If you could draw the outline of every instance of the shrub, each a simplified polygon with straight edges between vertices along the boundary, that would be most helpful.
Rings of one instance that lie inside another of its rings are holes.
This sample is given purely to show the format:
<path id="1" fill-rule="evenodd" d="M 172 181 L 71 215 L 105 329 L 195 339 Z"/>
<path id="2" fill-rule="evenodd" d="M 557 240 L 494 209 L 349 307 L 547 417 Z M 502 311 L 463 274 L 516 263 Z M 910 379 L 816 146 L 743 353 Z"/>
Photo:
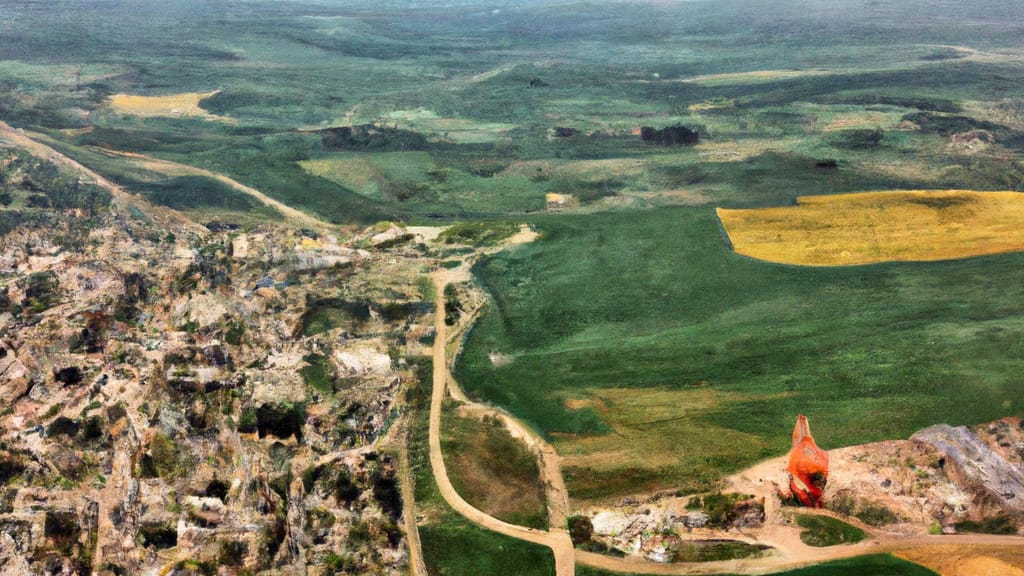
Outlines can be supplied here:
<path id="1" fill-rule="evenodd" d="M 583 515 L 575 515 L 568 518 L 567 523 L 570 536 L 574 546 L 579 546 L 591 541 L 593 532 L 593 526 L 590 518 Z"/>
<path id="2" fill-rule="evenodd" d="M 884 506 L 864 502 L 854 515 L 857 518 L 871 526 L 882 526 L 895 523 L 899 521 L 899 517 L 893 512 Z"/>
<path id="3" fill-rule="evenodd" d="M 514 234 L 518 231 L 518 225 L 511 221 L 479 221 L 475 222 L 463 222 L 455 224 L 444 230 L 438 238 L 446 244 L 468 244 L 476 246 L 483 246 L 496 244 Z"/>
<path id="4" fill-rule="evenodd" d="M 833 136 L 829 138 L 829 142 L 834 146 L 855 149 L 862 149 L 873 148 L 879 145 L 882 141 L 885 133 L 879 128 L 873 129 L 857 129 L 843 130 L 836 132 Z"/>
<path id="5" fill-rule="evenodd" d="M 218 564 L 226 566 L 240 566 L 248 552 L 248 547 L 245 542 L 235 541 L 227 541 L 221 543 L 218 555 Z"/>
<path id="6" fill-rule="evenodd" d="M 805 514 L 801 514 L 796 517 L 797 524 L 804 529 L 800 534 L 801 541 L 810 546 L 822 547 L 859 542 L 866 537 L 865 531 L 846 523 L 829 517 Z"/>
<path id="7" fill-rule="evenodd" d="M 35 312 L 40 312 L 52 306 L 56 301 L 58 296 L 57 291 L 59 287 L 59 281 L 55 273 L 51 271 L 44 271 L 30 274 L 24 281 L 24 288 L 25 298 L 22 303 L 22 306 L 29 308 Z"/>
<path id="8" fill-rule="evenodd" d="M 959 532 L 1012 535 L 1017 533 L 1017 527 L 1013 519 L 1008 514 L 1001 514 L 993 517 L 986 518 L 980 521 L 967 520 L 956 523 L 955 526 L 958 532 Z"/>
<path id="9" fill-rule="evenodd" d="M 699 502 L 699 506 L 708 516 L 708 525 L 716 527 L 727 527 L 735 520 L 737 504 L 751 498 L 751 496 L 737 493 L 725 493 L 717 492 L 692 499 L 688 504 L 688 508 L 695 505 L 695 501 Z"/>
<path id="10" fill-rule="evenodd" d="M 694 130 L 680 124 L 676 124 L 662 129 L 657 129 L 645 126 L 641 128 L 640 136 L 642 141 L 655 143 L 663 145 L 686 146 L 696 145 L 699 141 L 699 134 L 697 130 Z"/>
<path id="11" fill-rule="evenodd" d="M 255 408 L 251 407 L 243 407 L 240 417 L 237 428 L 238 431 L 242 433 L 252 433 L 257 430 L 256 425 L 257 421 Z"/>

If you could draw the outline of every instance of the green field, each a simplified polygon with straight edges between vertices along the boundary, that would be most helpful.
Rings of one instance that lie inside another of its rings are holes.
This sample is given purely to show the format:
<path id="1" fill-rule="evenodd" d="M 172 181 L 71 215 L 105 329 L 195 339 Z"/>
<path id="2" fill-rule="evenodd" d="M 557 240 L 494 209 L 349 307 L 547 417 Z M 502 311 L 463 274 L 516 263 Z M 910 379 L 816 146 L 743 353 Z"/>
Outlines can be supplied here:
<path id="1" fill-rule="evenodd" d="M 825 516 L 815 516 L 804 514 L 796 515 L 796 521 L 799 526 L 804 529 L 801 533 L 801 540 L 809 546 L 824 547 L 858 542 L 864 539 L 866 535 L 864 531 L 847 523 Z"/>
<path id="2" fill-rule="evenodd" d="M 935 422 L 974 423 L 1020 412 L 1022 357 L 1012 352 L 1024 336 L 1024 323 L 1017 314 L 1024 256 L 1014 255 L 929 264 L 891 264 L 846 268 L 802 268 L 757 262 L 732 253 L 723 240 L 715 216 L 709 208 L 668 208 L 646 213 L 642 220 L 628 213 L 536 220 L 543 240 L 491 258 L 477 267 L 478 278 L 494 297 L 491 307 L 469 336 L 456 376 L 472 393 L 512 409 L 550 437 L 566 458 L 570 490 L 585 498 L 614 495 L 619 490 L 680 485 L 693 490 L 725 473 L 788 450 L 792 423 L 799 412 L 811 418 L 819 445 L 828 448 L 904 436 Z M 574 456 L 588 456 L 592 448 L 642 450 L 645 443 L 676 449 L 652 463 L 610 460 L 600 466 L 573 467 Z M 657 394 L 662 400 L 644 421 L 626 409 L 645 406 L 632 395 Z M 508 355 L 513 362 L 495 368 L 486 356 L 493 351 Z M 639 486 L 618 486 L 607 478 L 634 475 Z"/>

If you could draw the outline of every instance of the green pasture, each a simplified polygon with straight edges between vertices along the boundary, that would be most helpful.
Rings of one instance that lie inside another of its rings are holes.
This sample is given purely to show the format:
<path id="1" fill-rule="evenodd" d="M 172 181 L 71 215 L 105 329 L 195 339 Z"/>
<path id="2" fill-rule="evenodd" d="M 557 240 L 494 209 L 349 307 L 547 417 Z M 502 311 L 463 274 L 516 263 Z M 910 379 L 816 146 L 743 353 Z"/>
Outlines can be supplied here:
<path id="1" fill-rule="evenodd" d="M 971 424 L 1019 413 L 1024 357 L 1013 352 L 1024 339 L 1024 320 L 1017 314 L 1024 278 L 1024 256 L 1013 255 L 924 264 L 889 264 L 843 268 L 801 268 L 754 261 L 730 252 L 711 207 L 658 209 L 638 218 L 629 213 L 537 219 L 541 240 L 492 257 L 475 268 L 479 280 L 494 297 L 486 313 L 470 333 L 455 374 L 472 395 L 507 408 L 533 424 L 569 456 L 584 448 L 589 436 L 622 435 L 621 448 L 629 453 L 653 444 L 676 448 L 654 467 L 576 469 L 567 461 L 570 492 L 581 488 L 580 497 L 598 497 L 658 486 L 698 487 L 765 457 L 784 454 L 797 413 L 808 415 L 819 444 L 826 448 L 907 436 L 931 423 Z M 633 394 L 663 394 L 670 403 L 644 407 L 660 411 L 647 422 L 620 411 Z M 496 368 L 487 356 L 496 351 L 513 360 Z M 567 408 L 566 403 L 598 399 L 598 404 L 578 409 Z M 609 478 L 638 478 L 621 486 Z M 630 429 L 610 430 L 617 423 Z"/>

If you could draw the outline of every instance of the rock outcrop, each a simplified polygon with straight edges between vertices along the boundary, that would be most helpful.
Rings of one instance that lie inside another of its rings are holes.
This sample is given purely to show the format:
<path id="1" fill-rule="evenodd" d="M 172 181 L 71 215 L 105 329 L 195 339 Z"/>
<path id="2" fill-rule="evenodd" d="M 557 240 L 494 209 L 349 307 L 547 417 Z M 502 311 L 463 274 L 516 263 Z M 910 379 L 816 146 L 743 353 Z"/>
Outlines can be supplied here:
<path id="1" fill-rule="evenodd" d="M 432 307 L 418 286 L 430 256 L 400 243 L 375 244 L 373 227 L 344 242 L 327 234 L 264 223 L 249 231 L 227 224 L 203 228 L 133 198 L 132 204 L 58 211 L 39 202 L 0 230 L 0 389 L 6 408 L 0 416 L 0 574 L 140 574 L 179 573 L 327 574 L 344 565 L 346 573 L 397 575 L 408 571 L 394 461 L 385 452 L 399 397 L 418 374 L 403 358 L 432 323 Z M 19 154 L 18 172 L 58 170 Z M 54 177 L 34 185 L 33 195 L 49 186 L 74 180 Z M 354 302 L 366 309 L 365 318 L 341 304 Z M 0 146 L 0 164 L 11 154 Z M 29 192 L 12 189 L 18 199 Z"/>
<path id="2" fill-rule="evenodd" d="M 790 474 L 790 488 L 794 496 L 807 507 L 818 508 L 822 507 L 822 495 L 828 479 L 829 460 L 828 454 L 817 446 L 810 432 L 807 418 L 801 414 L 797 418 L 792 437 L 793 444 L 789 456 L 788 470 Z"/>
<path id="3" fill-rule="evenodd" d="M 950 477 L 961 487 L 978 487 L 1002 509 L 1024 513 L 1024 466 L 1010 462 L 966 426 L 954 427 L 943 424 L 921 430 L 912 436 L 912 440 L 931 446 L 939 452 L 944 459 L 943 466 Z M 1024 453 L 1024 446 L 1020 446 L 1019 450 Z"/>

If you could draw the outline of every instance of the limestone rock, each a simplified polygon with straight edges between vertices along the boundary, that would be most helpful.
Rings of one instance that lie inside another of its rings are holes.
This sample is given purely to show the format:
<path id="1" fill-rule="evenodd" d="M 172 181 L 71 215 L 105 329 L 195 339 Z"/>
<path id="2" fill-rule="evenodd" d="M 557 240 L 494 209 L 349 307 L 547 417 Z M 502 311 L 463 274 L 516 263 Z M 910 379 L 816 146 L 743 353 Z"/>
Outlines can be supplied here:
<path id="1" fill-rule="evenodd" d="M 965 426 L 956 427 L 941 424 L 920 431 L 912 436 L 912 440 L 932 446 L 945 456 L 947 467 L 951 462 L 955 467 L 955 482 L 961 486 L 971 484 L 983 486 L 988 495 L 1006 509 L 1024 512 L 1024 468 L 1018 464 L 1012 464 L 986 444 L 973 432 Z"/>

